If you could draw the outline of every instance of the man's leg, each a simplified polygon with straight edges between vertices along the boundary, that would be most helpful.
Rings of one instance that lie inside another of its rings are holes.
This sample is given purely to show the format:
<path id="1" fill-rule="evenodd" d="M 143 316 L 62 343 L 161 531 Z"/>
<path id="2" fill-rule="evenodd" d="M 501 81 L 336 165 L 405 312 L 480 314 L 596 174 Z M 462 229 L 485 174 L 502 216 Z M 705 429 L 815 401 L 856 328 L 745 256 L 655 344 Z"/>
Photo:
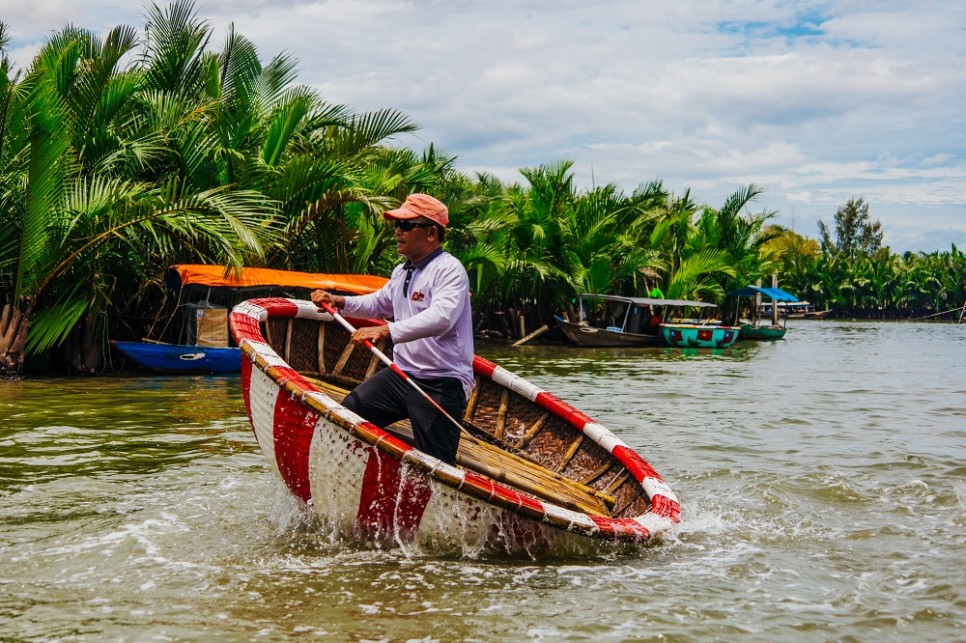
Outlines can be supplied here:
<path id="1" fill-rule="evenodd" d="M 412 388 L 388 368 L 378 371 L 351 391 L 342 402 L 345 407 L 381 428 L 408 417 L 407 408 L 407 397 Z"/>
<path id="2" fill-rule="evenodd" d="M 461 430 L 458 426 L 444 416 L 416 390 L 410 390 L 407 399 L 408 414 L 412 423 L 416 447 L 427 454 L 432 455 L 449 464 L 455 465 Z M 440 378 L 438 379 L 420 379 L 415 382 L 454 419 L 460 421 L 466 409 L 466 400 L 462 385 L 456 378 Z"/>

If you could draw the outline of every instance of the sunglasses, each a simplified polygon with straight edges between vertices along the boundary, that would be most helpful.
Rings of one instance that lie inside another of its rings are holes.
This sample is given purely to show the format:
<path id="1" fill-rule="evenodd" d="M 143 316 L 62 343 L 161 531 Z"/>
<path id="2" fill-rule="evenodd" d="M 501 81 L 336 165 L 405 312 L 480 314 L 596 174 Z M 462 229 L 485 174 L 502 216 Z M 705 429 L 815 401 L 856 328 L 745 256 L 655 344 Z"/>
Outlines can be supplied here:
<path id="1" fill-rule="evenodd" d="M 395 224 L 396 228 L 400 229 L 404 232 L 408 232 L 415 228 L 423 228 L 436 227 L 435 223 L 414 222 L 410 220 L 397 220 Z"/>

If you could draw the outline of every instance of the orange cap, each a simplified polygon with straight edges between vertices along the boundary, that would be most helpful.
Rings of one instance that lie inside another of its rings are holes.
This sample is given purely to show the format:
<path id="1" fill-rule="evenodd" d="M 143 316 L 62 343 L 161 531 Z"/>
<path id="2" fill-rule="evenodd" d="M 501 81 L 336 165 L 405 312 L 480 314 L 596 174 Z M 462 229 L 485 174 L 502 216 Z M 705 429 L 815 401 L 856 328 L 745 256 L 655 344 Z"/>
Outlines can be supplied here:
<path id="1" fill-rule="evenodd" d="M 421 193 L 413 193 L 408 196 L 405 201 L 399 208 L 384 212 L 384 218 L 388 220 L 403 219 L 411 219 L 419 217 L 424 217 L 440 225 L 444 228 L 448 225 L 448 209 L 444 204 L 432 196 Z"/>

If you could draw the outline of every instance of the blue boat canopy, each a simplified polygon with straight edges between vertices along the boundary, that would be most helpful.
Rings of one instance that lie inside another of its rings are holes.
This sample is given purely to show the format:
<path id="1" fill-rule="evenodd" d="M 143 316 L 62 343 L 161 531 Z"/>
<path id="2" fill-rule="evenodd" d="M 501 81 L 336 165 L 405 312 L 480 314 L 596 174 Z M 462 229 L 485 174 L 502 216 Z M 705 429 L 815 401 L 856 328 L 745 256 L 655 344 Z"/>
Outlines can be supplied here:
<path id="1" fill-rule="evenodd" d="M 793 295 L 778 288 L 770 288 L 754 286 L 748 286 L 727 292 L 727 296 L 746 297 L 751 297 L 760 294 L 777 302 L 798 302 L 799 300 Z"/>

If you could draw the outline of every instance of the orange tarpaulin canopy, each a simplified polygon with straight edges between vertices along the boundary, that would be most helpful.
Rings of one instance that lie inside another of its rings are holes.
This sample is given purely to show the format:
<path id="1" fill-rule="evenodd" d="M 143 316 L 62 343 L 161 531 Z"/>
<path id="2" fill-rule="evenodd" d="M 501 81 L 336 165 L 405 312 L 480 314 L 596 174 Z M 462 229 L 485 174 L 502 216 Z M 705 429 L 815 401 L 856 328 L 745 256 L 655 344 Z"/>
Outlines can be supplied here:
<path id="1" fill-rule="evenodd" d="M 376 291 L 388 281 L 385 277 L 365 275 L 313 273 L 249 267 L 243 268 L 238 277 L 232 269 L 225 278 L 226 271 L 223 266 L 196 264 L 179 264 L 171 267 L 164 281 L 169 287 L 176 289 L 191 285 L 239 289 L 275 286 L 310 289 L 321 289 L 358 294 L 365 294 Z"/>

